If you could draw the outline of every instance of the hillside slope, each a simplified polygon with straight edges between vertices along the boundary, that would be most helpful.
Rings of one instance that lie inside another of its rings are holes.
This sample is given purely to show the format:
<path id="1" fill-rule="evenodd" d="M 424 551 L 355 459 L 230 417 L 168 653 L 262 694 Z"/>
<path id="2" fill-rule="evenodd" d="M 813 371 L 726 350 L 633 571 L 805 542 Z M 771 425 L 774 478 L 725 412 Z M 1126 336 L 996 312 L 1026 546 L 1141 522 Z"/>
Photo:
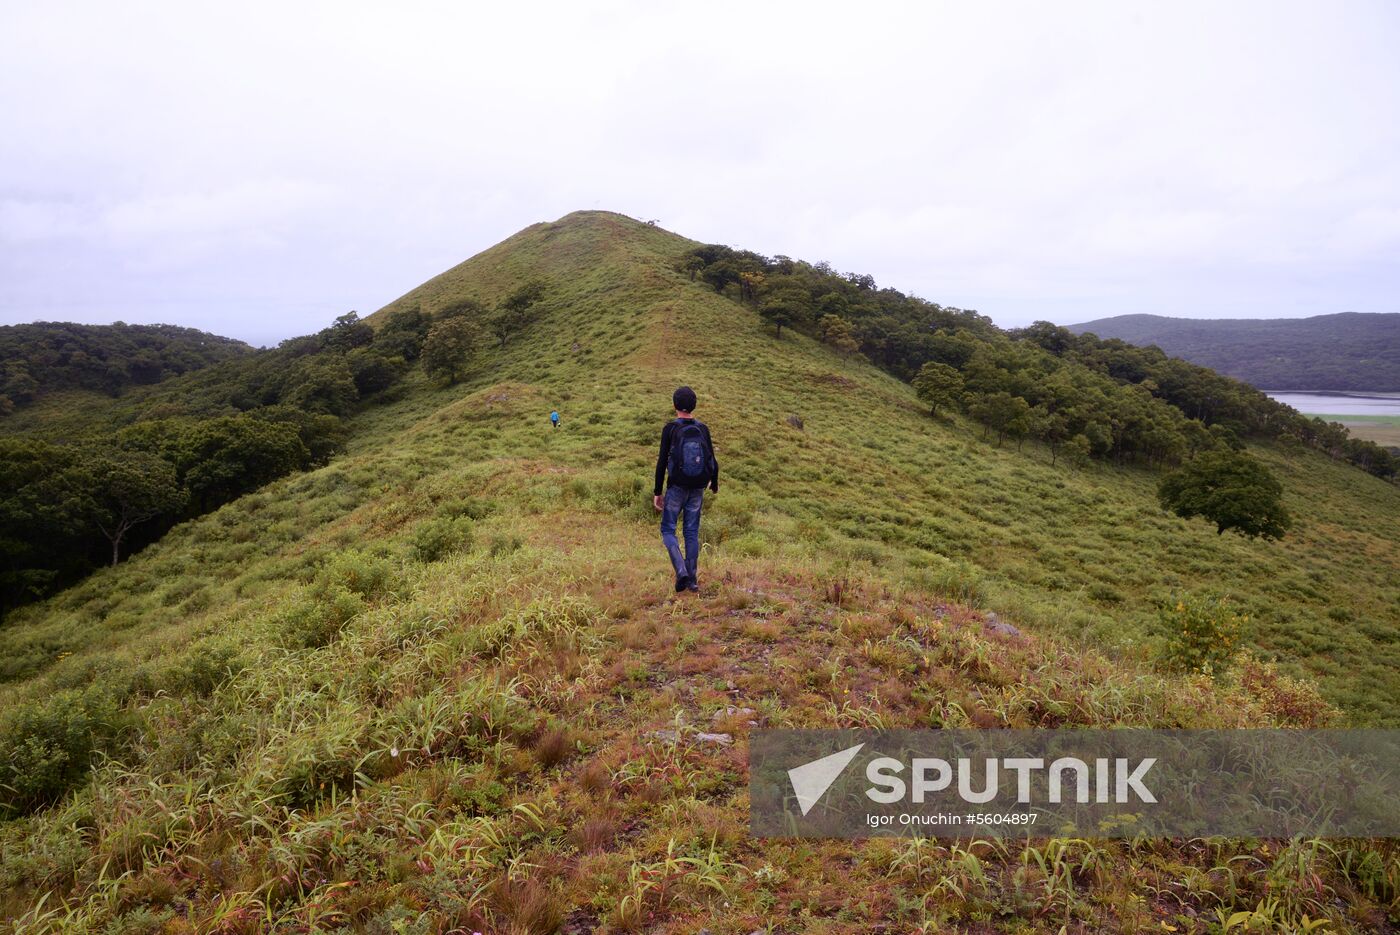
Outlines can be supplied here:
<path id="1" fill-rule="evenodd" d="M 545 314 L 529 341 L 507 347 L 494 363 L 500 373 L 531 383 L 539 419 L 557 405 L 589 461 L 606 460 L 609 481 L 649 478 L 653 442 L 675 384 L 688 383 L 702 391 L 702 417 L 714 428 L 727 479 L 716 513 L 737 501 L 756 527 L 755 540 L 784 543 L 788 550 L 873 564 L 895 578 L 934 587 L 953 581 L 964 594 L 1043 630 L 1128 650 L 1151 630 L 1157 603 L 1182 590 L 1210 586 L 1232 593 L 1255 619 L 1258 646 L 1304 664 L 1338 701 L 1367 721 L 1400 718 L 1399 658 L 1391 639 L 1400 624 L 1400 490 L 1310 452 L 1269 445 L 1255 449 L 1281 476 L 1299 528 L 1282 543 L 1249 542 L 1165 515 L 1155 506 L 1156 473 L 1094 465 L 1081 470 L 1051 466 L 1043 453 L 994 447 L 981 440 L 982 428 L 959 419 L 931 420 L 907 386 L 869 367 L 839 358 L 813 342 L 791 333 L 778 343 L 748 310 L 670 271 L 671 261 L 694 243 L 617 215 L 585 211 L 552 224 L 537 224 L 408 293 L 369 319 L 415 304 L 429 311 L 469 297 L 491 304 L 524 279 L 541 278 L 552 287 Z M 790 414 L 804 419 L 804 431 L 787 424 Z M 369 418 L 398 418 L 389 410 Z"/>
<path id="2" fill-rule="evenodd" d="M 433 309 L 467 297 L 491 303 L 528 278 L 546 283 L 541 318 L 524 335 L 484 355 L 464 385 L 432 387 L 415 372 L 400 399 L 361 413 L 346 455 L 182 525 L 132 560 L 15 615 L 0 644 L 18 676 L 0 689 L 23 813 L 0 828 L 0 912 L 66 931 L 294 931 L 345 926 L 365 931 L 696 931 L 851 931 L 1015 924 L 1036 931 L 1203 927 L 1219 910 L 1271 912 L 1293 924 L 1325 914 L 1337 928 L 1374 928 L 1395 912 L 1400 860 L 1390 845 L 1233 842 L 940 847 L 928 844 L 759 842 L 746 837 L 745 733 L 761 726 L 1267 725 L 1317 723 L 1329 715 L 1303 685 L 1253 664 L 1231 682 L 1161 676 L 1150 669 L 1154 603 L 1183 588 L 1227 587 L 1257 620 L 1254 641 L 1294 671 L 1311 673 L 1355 722 L 1400 724 L 1395 635 L 1400 618 L 1400 489 L 1304 450 L 1260 451 L 1283 482 L 1299 528 L 1282 543 L 1247 542 L 1160 513 L 1149 472 L 1052 466 L 1041 451 L 991 447 L 969 423 L 930 419 L 905 384 L 795 335 L 777 343 L 751 312 L 670 269 L 691 242 L 620 216 L 591 211 L 531 227 L 392 303 Z M 705 511 L 701 597 L 673 599 L 649 501 L 655 441 L 676 383 L 696 386 L 724 466 L 722 489 Z M 1024 635 L 1003 636 L 986 627 L 989 612 L 1014 621 Z M 732 745 L 697 739 L 712 727 L 733 734 Z M 111 756 L 88 782 L 84 769 L 95 752 Z"/>
<path id="3" fill-rule="evenodd" d="M 1400 391 L 1400 313 L 1382 314 L 1342 313 L 1297 319 L 1189 319 L 1143 314 L 1124 315 L 1067 326 L 1073 333 L 1093 333 L 1104 339 L 1115 338 L 1141 346 L 1156 345 L 1169 355 L 1179 357 L 1268 390 L 1280 389 L 1391 392 Z"/>

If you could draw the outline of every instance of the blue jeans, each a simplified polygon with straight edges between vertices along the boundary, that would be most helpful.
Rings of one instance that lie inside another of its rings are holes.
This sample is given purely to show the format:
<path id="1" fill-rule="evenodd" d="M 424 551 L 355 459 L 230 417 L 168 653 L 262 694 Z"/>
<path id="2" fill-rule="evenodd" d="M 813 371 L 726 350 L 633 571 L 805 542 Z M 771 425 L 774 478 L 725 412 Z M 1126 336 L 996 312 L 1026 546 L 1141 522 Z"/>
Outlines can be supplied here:
<path id="1" fill-rule="evenodd" d="M 685 576 L 696 578 L 700 548 L 699 538 L 700 520 L 704 488 L 688 489 L 672 486 L 665 491 L 661 521 L 661 538 L 667 550 L 678 579 Z M 685 551 L 684 558 L 677 540 L 676 529 L 678 518 L 683 520 Z"/>

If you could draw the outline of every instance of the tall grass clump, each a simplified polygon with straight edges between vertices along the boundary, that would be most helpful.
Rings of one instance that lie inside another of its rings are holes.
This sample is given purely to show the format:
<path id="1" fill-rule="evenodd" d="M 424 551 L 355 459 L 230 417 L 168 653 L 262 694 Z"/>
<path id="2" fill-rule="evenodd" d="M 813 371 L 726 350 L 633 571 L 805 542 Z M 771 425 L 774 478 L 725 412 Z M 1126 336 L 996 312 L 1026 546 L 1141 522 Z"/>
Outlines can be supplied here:
<path id="1" fill-rule="evenodd" d="M 433 562 L 453 553 L 470 547 L 472 540 L 472 520 L 466 516 L 443 516 L 421 522 L 415 530 L 412 540 L 412 555 L 418 562 Z"/>

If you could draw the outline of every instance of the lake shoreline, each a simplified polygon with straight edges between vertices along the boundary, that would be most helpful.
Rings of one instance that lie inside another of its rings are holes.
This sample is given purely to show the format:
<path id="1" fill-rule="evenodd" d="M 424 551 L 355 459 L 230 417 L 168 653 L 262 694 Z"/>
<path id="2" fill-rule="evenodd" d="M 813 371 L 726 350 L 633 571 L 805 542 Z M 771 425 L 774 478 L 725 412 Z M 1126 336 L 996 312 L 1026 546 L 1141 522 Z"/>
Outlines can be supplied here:
<path id="1" fill-rule="evenodd" d="M 1316 390 L 1292 388 L 1294 389 L 1260 389 L 1260 391 L 1271 397 L 1282 395 L 1291 395 L 1325 397 L 1349 397 L 1371 399 L 1394 400 L 1400 400 L 1400 392 L 1384 391 L 1323 390 Z"/>
<path id="2" fill-rule="evenodd" d="M 1389 447 L 1400 446 L 1400 393 L 1355 391 L 1297 390 L 1260 390 L 1271 398 L 1290 406 L 1304 415 L 1342 424 L 1353 437 L 1367 440 Z"/>
<path id="3" fill-rule="evenodd" d="M 1400 416 L 1400 393 L 1341 391 L 1283 390 L 1260 390 L 1271 398 L 1293 408 L 1306 415 L 1351 416 Z"/>

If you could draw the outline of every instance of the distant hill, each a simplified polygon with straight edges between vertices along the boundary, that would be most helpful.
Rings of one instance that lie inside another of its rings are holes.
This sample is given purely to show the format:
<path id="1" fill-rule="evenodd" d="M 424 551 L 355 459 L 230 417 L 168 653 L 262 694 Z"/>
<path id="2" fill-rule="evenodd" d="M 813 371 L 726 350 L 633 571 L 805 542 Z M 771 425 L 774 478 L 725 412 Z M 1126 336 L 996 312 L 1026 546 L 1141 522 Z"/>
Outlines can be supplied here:
<path id="1" fill-rule="evenodd" d="M 0 327 L 0 415 L 31 402 L 45 393 L 66 390 L 88 390 L 115 396 L 132 386 L 155 384 L 171 377 L 252 352 L 252 348 L 243 342 L 190 328 L 161 324 L 130 324 L 94 325 L 59 322 L 40 322 Z"/>
<path id="2" fill-rule="evenodd" d="M 1074 333 L 1092 333 L 1103 339 L 1116 338 L 1135 345 L 1156 345 L 1169 355 L 1182 358 L 1265 389 L 1400 391 L 1400 314 L 1367 314 L 1351 312 L 1298 319 L 1187 319 L 1144 314 L 1124 315 L 1067 326 Z"/>

